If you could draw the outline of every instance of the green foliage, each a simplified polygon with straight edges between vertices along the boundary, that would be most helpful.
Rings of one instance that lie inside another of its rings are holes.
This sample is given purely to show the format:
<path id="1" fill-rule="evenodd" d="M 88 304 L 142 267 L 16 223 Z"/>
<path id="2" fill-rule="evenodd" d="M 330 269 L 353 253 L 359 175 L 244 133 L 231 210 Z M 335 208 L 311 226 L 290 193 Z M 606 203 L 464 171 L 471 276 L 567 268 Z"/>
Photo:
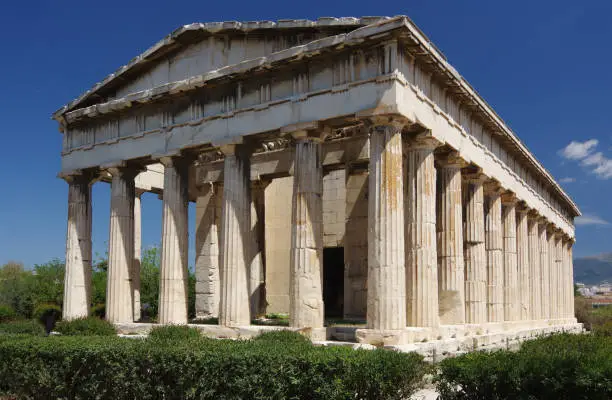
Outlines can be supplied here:
<path id="1" fill-rule="evenodd" d="M 438 389 L 442 399 L 587 399 L 612 399 L 612 338 L 587 335 L 575 335 L 563 334 L 525 342 L 518 352 L 503 351 L 470 353 L 459 357 L 444 360 L 440 365 L 440 373 L 437 378 Z"/>
<path id="2" fill-rule="evenodd" d="M 198 338 L 167 342 L 151 340 L 137 340 L 114 337 L 65 337 L 33 338 L 13 337 L 9 340 L 0 336 L 0 394 L 12 395 L 18 398 L 38 398 L 42 392 L 46 398 L 107 399 L 265 399 L 406 399 L 417 388 L 427 368 L 420 356 L 384 350 L 369 351 L 338 347 L 317 347 L 310 345 L 286 343 L 282 347 L 268 341 L 238 341 Z"/>
<path id="3" fill-rule="evenodd" d="M 140 294 L 141 298 L 142 312 L 143 320 L 147 321 L 147 318 L 155 318 L 158 313 L 159 291 L 159 278 L 160 250 L 157 246 L 152 248 L 144 249 L 141 258 L 141 271 L 140 275 L 141 281 L 141 290 Z"/>
<path id="4" fill-rule="evenodd" d="M 116 332 L 115 327 L 110 323 L 96 317 L 89 317 L 87 318 L 83 318 L 66 321 L 61 321 L 57 323 L 55 330 L 63 335 L 70 336 L 115 336 Z"/>
<path id="5" fill-rule="evenodd" d="M 0 337 L 6 334 L 17 335 L 26 335 L 43 336 L 45 335 L 45 331 L 42 325 L 36 321 L 30 320 L 18 320 L 16 321 L 12 321 L 0 323 Z"/>
<path id="6" fill-rule="evenodd" d="M 0 323 L 10 321 L 16 318 L 16 314 L 14 309 L 8 305 L 4 305 L 0 304 Z"/>
<path id="7" fill-rule="evenodd" d="M 44 322 L 46 318 L 50 318 L 61 319 L 61 309 L 58 305 L 51 303 L 43 303 L 38 305 L 34 309 L 33 314 L 33 318 L 39 321 Z"/>
<path id="8" fill-rule="evenodd" d="M 593 332 L 594 335 L 599 336 L 611 337 L 612 339 L 612 320 L 611 320 L 599 325 L 595 325 Z"/>
<path id="9" fill-rule="evenodd" d="M 97 317 L 101 319 L 105 319 L 105 304 L 103 303 L 98 303 L 100 304 L 95 304 L 91 309 L 90 314 L 91 312 L 91 316 Z"/>
<path id="10" fill-rule="evenodd" d="M 176 341 L 194 339 L 201 337 L 199 330 L 195 328 L 182 325 L 167 325 L 165 326 L 158 326 L 153 328 L 149 334 L 149 339 L 156 341 Z"/>
<path id="11" fill-rule="evenodd" d="M 310 340 L 303 335 L 297 332 L 290 331 L 284 330 L 279 330 L 277 331 L 271 331 L 262 333 L 253 339 L 254 341 L 259 342 L 276 343 L 282 345 L 287 343 L 294 344 L 306 344 L 310 345 Z"/>

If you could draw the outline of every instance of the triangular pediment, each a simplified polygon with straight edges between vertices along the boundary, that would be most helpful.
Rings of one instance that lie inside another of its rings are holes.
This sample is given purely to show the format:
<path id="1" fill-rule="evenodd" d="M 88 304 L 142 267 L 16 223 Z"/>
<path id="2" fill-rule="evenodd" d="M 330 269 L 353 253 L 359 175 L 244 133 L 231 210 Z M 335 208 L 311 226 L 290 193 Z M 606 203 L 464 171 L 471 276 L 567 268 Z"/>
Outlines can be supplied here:
<path id="1" fill-rule="evenodd" d="M 310 42 L 314 40 L 347 32 L 389 18 L 385 17 L 340 18 L 322 17 L 315 21 L 305 20 L 287 20 L 271 21 L 195 23 L 181 27 L 110 75 L 77 98 L 54 113 L 55 118 L 69 111 L 119 98 L 131 93 L 137 92 L 205 73 L 246 60 L 267 56 L 272 53 Z"/>

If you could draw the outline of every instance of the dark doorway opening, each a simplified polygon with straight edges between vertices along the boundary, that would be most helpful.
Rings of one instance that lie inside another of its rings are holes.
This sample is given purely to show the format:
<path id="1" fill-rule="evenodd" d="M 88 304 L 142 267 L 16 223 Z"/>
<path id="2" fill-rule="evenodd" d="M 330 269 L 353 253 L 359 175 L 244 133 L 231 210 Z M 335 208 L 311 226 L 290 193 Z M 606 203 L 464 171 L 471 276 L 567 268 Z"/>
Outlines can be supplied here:
<path id="1" fill-rule="evenodd" d="M 324 248 L 323 255 L 323 297 L 325 308 L 325 318 L 342 318 L 343 314 L 344 290 L 344 247 L 335 247 L 333 248 Z"/>

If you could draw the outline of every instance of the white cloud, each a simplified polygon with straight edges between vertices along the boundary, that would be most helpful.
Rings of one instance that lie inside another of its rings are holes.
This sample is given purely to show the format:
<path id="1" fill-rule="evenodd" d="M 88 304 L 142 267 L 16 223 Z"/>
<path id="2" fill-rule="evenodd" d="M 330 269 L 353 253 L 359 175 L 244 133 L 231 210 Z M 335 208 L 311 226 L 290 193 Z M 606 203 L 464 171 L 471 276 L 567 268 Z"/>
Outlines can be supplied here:
<path id="1" fill-rule="evenodd" d="M 591 168 L 591 172 L 601 179 L 612 179 L 612 159 L 608 158 L 601 152 L 597 152 L 593 153 L 598 144 L 598 139 L 591 139 L 584 142 L 577 142 L 573 141 L 558 153 L 564 158 L 577 161 L 580 160 L 580 165 Z"/>
<path id="2" fill-rule="evenodd" d="M 560 154 L 565 158 L 572 160 L 580 160 L 588 156 L 589 154 L 599 143 L 597 139 L 591 139 L 584 142 L 579 142 L 573 141 L 560 151 Z"/>
<path id="3" fill-rule="evenodd" d="M 574 221 L 576 225 L 609 225 L 610 223 L 596 215 L 590 214 L 585 214 L 583 215 L 575 218 L 575 221 Z"/>
<path id="4" fill-rule="evenodd" d="M 562 183 L 572 183 L 576 181 L 576 179 L 572 177 L 565 177 L 558 180 Z"/>

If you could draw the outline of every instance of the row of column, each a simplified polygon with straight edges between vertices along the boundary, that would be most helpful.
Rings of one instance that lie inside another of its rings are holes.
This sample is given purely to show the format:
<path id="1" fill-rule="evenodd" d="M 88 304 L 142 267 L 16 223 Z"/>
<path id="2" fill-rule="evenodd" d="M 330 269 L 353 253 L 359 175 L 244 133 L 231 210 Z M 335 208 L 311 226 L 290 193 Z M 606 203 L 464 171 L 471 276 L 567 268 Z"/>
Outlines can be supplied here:
<path id="1" fill-rule="evenodd" d="M 433 155 L 439 143 L 429 137 L 418 137 L 407 142 L 402 139 L 402 124 L 384 118 L 373 122 L 370 138 L 368 229 L 367 328 L 377 330 L 401 330 L 407 326 L 428 327 L 446 325 L 572 317 L 573 313 L 571 243 L 549 224 L 475 169 L 469 169 L 456 154 Z M 198 209 L 213 214 L 199 220 L 196 246 L 200 262 L 220 265 L 211 269 L 204 290 L 219 294 L 220 302 L 206 307 L 219 310 L 219 324 L 227 326 L 248 325 L 261 308 L 263 284 L 263 247 L 254 231 L 262 229 L 263 191 L 252 190 L 250 178 L 250 154 L 242 144 L 221 147 L 224 157 L 223 184 L 209 187 L 210 194 L 198 200 Z M 293 133 L 295 149 L 290 276 L 290 326 L 316 330 L 323 327 L 322 268 L 323 233 L 321 133 L 306 130 Z M 111 322 L 130 322 L 138 319 L 139 231 L 139 200 L 133 183 L 138 170 L 118 166 L 108 170 L 112 174 L 107 317 Z M 159 315 L 159 323 L 187 323 L 188 169 L 190 160 L 179 157 L 168 157 L 161 160 L 165 167 Z M 82 175 L 69 178 L 69 212 L 66 267 L 65 317 L 72 318 L 87 315 L 90 295 L 91 241 L 91 177 Z M 221 222 L 218 232 L 215 222 L 214 192 L 221 192 Z"/>

